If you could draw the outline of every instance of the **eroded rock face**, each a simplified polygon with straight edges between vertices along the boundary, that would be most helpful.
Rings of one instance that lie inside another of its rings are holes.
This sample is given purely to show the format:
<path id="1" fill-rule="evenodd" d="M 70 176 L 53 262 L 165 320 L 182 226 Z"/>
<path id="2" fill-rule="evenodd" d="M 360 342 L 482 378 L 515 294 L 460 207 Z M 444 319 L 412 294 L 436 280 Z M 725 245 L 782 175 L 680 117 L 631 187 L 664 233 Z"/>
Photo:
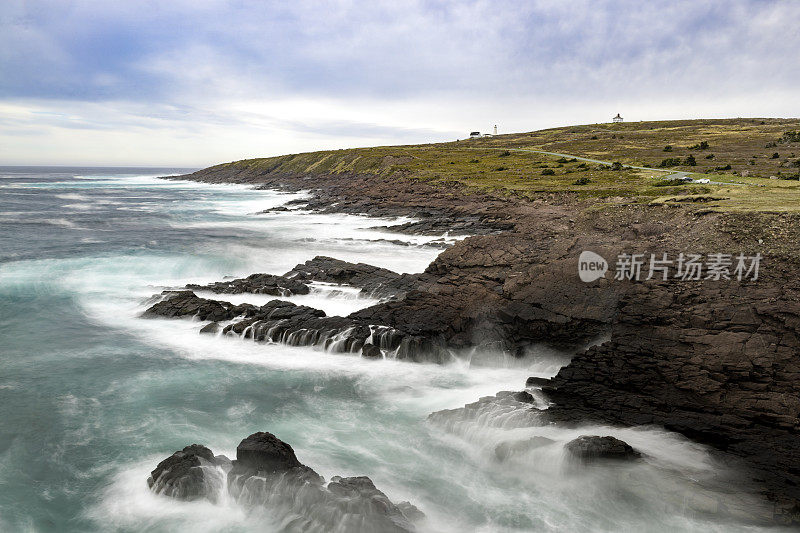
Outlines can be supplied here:
<path id="1" fill-rule="evenodd" d="M 612 436 L 587 436 L 583 435 L 569 442 L 565 446 L 565 450 L 573 457 L 583 462 L 591 463 L 601 461 L 620 461 L 637 459 L 641 457 L 641 453 L 633 448 L 625 442 Z"/>
<path id="2" fill-rule="evenodd" d="M 151 474 L 147 481 L 148 485 L 153 492 L 178 499 L 189 501 L 201 499 L 206 499 L 216 502 L 223 483 L 223 473 L 217 468 L 218 463 L 212 451 L 206 447 L 198 444 L 193 444 L 175 453 L 158 464 Z"/>
<path id="3" fill-rule="evenodd" d="M 359 533 L 385 532 L 390 533 L 407 533 L 415 531 L 414 523 L 424 519 L 424 514 L 407 501 L 395 504 L 366 477 L 333 477 L 328 485 L 315 471 L 298 460 L 291 446 L 269 432 L 259 432 L 246 437 L 237 448 L 237 459 L 231 463 L 225 456 L 214 457 L 213 452 L 204 446 L 192 445 L 161 462 L 147 481 L 152 491 L 162 495 L 185 500 L 207 498 L 215 502 L 224 489 L 240 504 L 246 507 L 265 507 L 276 520 L 281 531 L 314 532 L 344 531 Z M 227 470 L 227 481 L 222 485 L 222 473 Z M 216 473 L 217 477 L 211 480 L 208 472 Z"/>

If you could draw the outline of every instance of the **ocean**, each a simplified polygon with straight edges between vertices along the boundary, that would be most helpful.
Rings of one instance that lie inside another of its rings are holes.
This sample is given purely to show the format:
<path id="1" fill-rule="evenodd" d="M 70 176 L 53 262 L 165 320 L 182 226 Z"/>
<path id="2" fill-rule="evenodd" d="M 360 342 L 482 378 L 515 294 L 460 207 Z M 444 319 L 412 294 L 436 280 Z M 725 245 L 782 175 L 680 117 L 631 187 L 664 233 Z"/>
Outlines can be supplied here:
<path id="1" fill-rule="evenodd" d="M 139 318 L 151 297 L 168 288 L 263 272 L 280 274 L 317 255 L 364 262 L 402 272 L 421 272 L 441 250 L 423 244 L 432 238 L 392 234 L 375 227 L 403 221 L 292 210 L 261 213 L 307 194 L 159 179 L 190 169 L 0 167 L 0 531 L 270 531 L 269 509 L 245 509 L 232 502 L 179 502 L 149 492 L 145 479 L 158 462 L 190 443 L 201 443 L 232 458 L 239 440 L 256 431 L 270 431 L 293 446 L 299 459 L 329 479 L 332 475 L 367 475 L 394 501 L 409 500 L 427 514 L 422 531 L 711 531 L 752 530 L 747 514 L 736 511 L 752 499 L 719 476 L 725 471 L 705 448 L 659 428 L 556 427 L 522 428 L 496 423 L 455 424 L 449 431 L 426 422 L 429 412 L 459 407 L 502 390 L 521 390 L 528 375 L 553 376 L 567 355 L 543 350 L 518 363 L 476 368 L 465 359 L 448 365 L 366 360 L 354 355 L 199 334 L 200 321 Z M 577 470 L 564 458 L 563 444 L 582 434 L 614 434 L 646 453 L 646 461 L 624 466 L 595 466 Z M 350 289 L 316 284 L 311 294 L 285 298 L 341 316 L 377 302 Z M 544 435 L 555 442 L 515 462 L 501 463 L 493 452 L 498 442 Z M 238 295 L 223 299 L 260 304 L 270 298 L 259 295 Z"/>

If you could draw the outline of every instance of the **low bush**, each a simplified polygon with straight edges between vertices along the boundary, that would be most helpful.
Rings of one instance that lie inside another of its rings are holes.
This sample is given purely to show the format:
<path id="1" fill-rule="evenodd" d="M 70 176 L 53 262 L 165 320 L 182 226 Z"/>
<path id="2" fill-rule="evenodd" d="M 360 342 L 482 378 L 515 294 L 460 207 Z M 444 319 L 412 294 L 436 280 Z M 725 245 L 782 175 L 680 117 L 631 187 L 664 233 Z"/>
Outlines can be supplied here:
<path id="1" fill-rule="evenodd" d="M 709 144 L 707 141 L 703 141 L 690 147 L 688 148 L 691 150 L 705 150 L 709 148 Z"/>
<path id="2" fill-rule="evenodd" d="M 681 159 L 679 158 L 665 158 L 667 159 L 663 159 L 659 165 L 659 167 L 670 167 L 677 166 L 681 164 Z"/>
<path id="3" fill-rule="evenodd" d="M 664 179 L 654 184 L 655 187 L 678 186 L 684 185 L 686 182 L 680 179 Z"/>
<path id="4" fill-rule="evenodd" d="M 573 185 L 585 185 L 591 182 L 591 180 L 587 177 L 581 177 L 573 182 Z"/>
<path id="5" fill-rule="evenodd" d="M 555 175 L 555 171 L 553 169 L 547 168 L 543 170 L 542 170 L 541 174 L 544 175 Z"/>
<path id="6" fill-rule="evenodd" d="M 666 145 L 663 149 L 664 152 L 672 152 L 673 150 L 672 146 L 670 145 Z"/>

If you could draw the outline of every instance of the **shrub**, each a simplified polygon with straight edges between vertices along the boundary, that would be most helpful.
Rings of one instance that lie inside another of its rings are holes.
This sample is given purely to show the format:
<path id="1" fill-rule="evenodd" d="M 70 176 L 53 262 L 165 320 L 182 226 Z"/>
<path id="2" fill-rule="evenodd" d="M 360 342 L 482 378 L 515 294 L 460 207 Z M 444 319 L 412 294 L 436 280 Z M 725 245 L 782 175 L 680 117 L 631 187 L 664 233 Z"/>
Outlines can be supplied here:
<path id="1" fill-rule="evenodd" d="M 678 186 L 684 185 L 686 182 L 680 179 L 664 179 L 654 184 L 655 187 Z"/>
<path id="2" fill-rule="evenodd" d="M 501 157 L 507 157 L 511 155 L 510 151 L 507 150 L 503 152 L 498 156 Z"/>
<path id="3" fill-rule="evenodd" d="M 508 170 L 508 167 L 500 166 L 496 168 L 495 171 L 503 171 Z"/>
<path id="4" fill-rule="evenodd" d="M 715 167 L 714 170 L 716 171 L 720 171 L 731 170 L 732 168 L 730 164 L 727 164 L 727 165 Z"/>
<path id="5" fill-rule="evenodd" d="M 583 163 L 578 164 L 576 168 L 584 169 L 588 167 L 588 166 L 585 162 L 581 162 Z"/>
<path id="6" fill-rule="evenodd" d="M 778 152 L 772 154 L 771 159 L 778 159 L 780 157 Z"/>
<path id="7" fill-rule="evenodd" d="M 585 185 L 591 182 L 591 180 L 587 177 L 581 177 L 573 182 L 573 185 Z"/>
<path id="8" fill-rule="evenodd" d="M 659 165 L 661 167 L 668 167 L 677 166 L 681 164 L 681 162 L 680 158 L 665 158 L 667 159 L 663 159 Z"/>
<path id="9" fill-rule="evenodd" d="M 620 162 L 616 161 L 614 162 L 613 162 L 611 166 L 611 170 L 615 171 L 619 171 L 623 170 L 623 166 Z"/>
<path id="10" fill-rule="evenodd" d="M 544 175 L 555 175 L 555 171 L 552 169 L 547 168 L 543 170 L 542 170 L 541 174 Z"/>
<path id="11" fill-rule="evenodd" d="M 705 159 L 709 159 L 710 160 L 715 158 L 714 154 L 708 154 L 705 158 Z"/>
<path id="12" fill-rule="evenodd" d="M 686 157 L 684 161 L 684 165 L 692 166 L 696 166 L 696 161 L 693 155 L 692 156 L 691 154 Z"/>
<path id="13" fill-rule="evenodd" d="M 569 161 L 568 159 L 564 157 L 560 157 L 557 161 L 557 163 L 562 163 L 560 164 L 567 163 Z"/>
<path id="14" fill-rule="evenodd" d="M 775 142 L 770 142 L 765 145 L 765 148 L 773 148 L 777 147 L 777 143 Z"/>
<path id="15" fill-rule="evenodd" d="M 468 162 L 473 163 L 478 163 L 481 161 L 478 159 L 472 159 Z"/>
<path id="16" fill-rule="evenodd" d="M 709 148 L 709 144 L 707 141 L 703 141 L 690 147 L 688 148 L 691 150 L 705 150 Z"/>
<path id="17" fill-rule="evenodd" d="M 673 149 L 671 145 L 666 145 L 663 149 L 664 152 L 672 152 Z"/>
<path id="18" fill-rule="evenodd" d="M 790 143 L 791 142 L 800 142 L 800 131 L 786 131 L 778 142 Z"/>
<path id="19" fill-rule="evenodd" d="M 594 134 L 591 138 L 591 140 L 596 140 L 599 138 L 595 135 Z"/>

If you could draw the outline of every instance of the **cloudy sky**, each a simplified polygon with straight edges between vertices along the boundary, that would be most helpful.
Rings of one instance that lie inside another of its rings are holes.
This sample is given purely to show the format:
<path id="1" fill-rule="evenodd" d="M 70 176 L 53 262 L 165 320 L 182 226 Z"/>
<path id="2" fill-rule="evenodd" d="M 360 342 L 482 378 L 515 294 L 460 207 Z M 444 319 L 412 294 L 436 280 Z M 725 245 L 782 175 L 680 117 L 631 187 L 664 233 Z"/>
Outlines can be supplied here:
<path id="1" fill-rule="evenodd" d="M 563 0 L 344 1 L 148 0 L 0 0 L 0 164 L 205 165 L 230 160 L 328 148 L 430 142 L 462 138 L 471 130 L 488 131 L 497 123 L 501 132 L 526 131 L 560 125 L 606 122 L 619 111 L 627 120 L 751 116 L 798 116 L 800 72 L 800 1 L 736 0 L 641 1 Z"/>

